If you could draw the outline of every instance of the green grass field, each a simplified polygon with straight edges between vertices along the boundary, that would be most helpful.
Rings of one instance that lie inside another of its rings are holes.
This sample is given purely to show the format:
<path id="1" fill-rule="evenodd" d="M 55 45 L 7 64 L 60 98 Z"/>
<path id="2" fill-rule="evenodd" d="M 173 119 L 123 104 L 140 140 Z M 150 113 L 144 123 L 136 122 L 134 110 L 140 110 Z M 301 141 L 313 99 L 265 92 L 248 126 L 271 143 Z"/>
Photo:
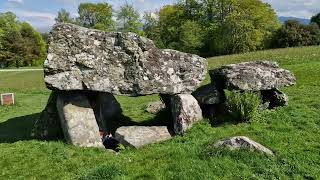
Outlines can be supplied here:
<path id="1" fill-rule="evenodd" d="M 320 47 L 306 47 L 299 48 L 272 50 L 237 55 L 209 58 L 209 65 L 211 69 L 226 64 L 252 60 L 274 60 L 280 63 L 281 67 L 291 70 L 297 76 L 297 85 L 282 89 L 290 98 L 289 106 L 275 110 L 262 112 L 260 116 L 251 123 L 231 124 L 227 123 L 214 127 L 206 120 L 196 125 L 184 136 L 178 136 L 169 141 L 148 146 L 138 150 L 131 149 L 123 150 L 117 155 L 100 149 L 88 148 L 79 148 L 60 142 L 49 142 L 32 140 L 29 135 L 34 122 L 44 107 L 50 92 L 45 87 L 43 81 L 43 74 L 39 72 L 0 72 L 0 93 L 9 92 L 16 93 L 17 105 L 10 107 L 0 107 L 0 179 L 98 179 L 102 177 L 109 179 L 207 179 L 320 179 L 320 78 Z M 244 151 L 232 151 L 208 148 L 213 143 L 222 138 L 236 135 L 245 135 L 268 147 L 275 152 L 275 157 L 269 157 L 259 153 Z M 139 98 L 117 97 L 122 106 L 125 115 L 136 121 L 152 121 L 154 116 L 144 112 L 145 107 L 148 102 L 156 100 L 158 96 L 148 96 Z M 209 82 L 208 77 L 205 83 Z"/>

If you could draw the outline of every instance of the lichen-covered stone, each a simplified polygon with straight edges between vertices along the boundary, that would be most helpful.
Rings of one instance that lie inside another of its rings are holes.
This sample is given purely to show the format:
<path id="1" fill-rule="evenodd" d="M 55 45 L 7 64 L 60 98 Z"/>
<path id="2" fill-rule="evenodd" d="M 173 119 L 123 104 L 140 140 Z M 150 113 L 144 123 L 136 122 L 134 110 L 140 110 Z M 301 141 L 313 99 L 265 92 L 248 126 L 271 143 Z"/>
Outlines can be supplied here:
<path id="1" fill-rule="evenodd" d="M 180 95 L 175 95 L 171 97 L 171 110 L 174 123 L 174 130 L 175 134 L 183 134 L 187 129 L 191 128 L 194 123 L 199 121 L 203 119 L 202 112 L 202 111 L 197 101 L 192 95 L 184 94 L 178 94 Z"/>
<path id="2" fill-rule="evenodd" d="M 203 86 L 199 88 L 194 92 L 192 94 L 197 100 L 199 103 L 200 104 L 220 104 L 224 102 L 225 101 L 225 97 L 224 92 L 223 90 L 218 90 L 213 84 L 210 84 Z"/>
<path id="3" fill-rule="evenodd" d="M 67 142 L 76 146 L 85 147 L 100 147 L 104 148 L 100 135 L 98 125 L 96 121 L 93 109 L 90 105 L 89 101 L 85 95 L 81 93 L 71 92 L 65 92 L 63 93 L 59 93 L 57 100 L 57 108 L 61 122 L 62 127 L 64 134 L 64 136 Z"/>
<path id="4" fill-rule="evenodd" d="M 163 141 L 171 139 L 171 135 L 168 130 L 166 126 L 149 126 L 151 127 L 143 126 L 124 126 L 119 128 L 118 128 L 115 134 L 115 139 L 119 141 L 123 145 L 132 147 L 139 148 L 146 145 Z"/>
<path id="5" fill-rule="evenodd" d="M 152 94 L 166 94 L 189 93 L 193 92 L 200 84 L 205 77 L 207 66 L 207 60 L 198 56 L 167 49 L 163 50 L 157 49 L 152 41 L 132 33 L 121 33 L 117 32 L 111 33 L 89 29 L 70 24 L 57 24 L 52 30 L 49 44 L 48 55 L 47 59 L 44 64 L 45 81 L 48 88 L 54 90 L 88 90 L 104 92 L 108 92 L 117 95 L 127 95 L 134 96 Z"/>
<path id="6" fill-rule="evenodd" d="M 161 101 L 154 101 L 156 102 L 152 102 L 147 105 L 146 112 L 148 112 L 152 114 L 156 114 L 165 108 L 165 104 Z"/>
<path id="7" fill-rule="evenodd" d="M 279 68 L 279 66 L 276 62 L 262 61 L 258 61 L 254 62 L 246 62 L 244 63 L 227 65 L 215 70 L 211 70 L 209 73 L 211 77 L 212 81 L 219 89 L 240 90 L 258 91 L 263 90 L 267 90 L 284 87 L 285 86 L 290 86 L 295 84 L 296 80 L 294 76 L 290 71 L 283 69 Z"/>
<path id="8" fill-rule="evenodd" d="M 59 139 L 63 138 L 63 132 L 62 130 L 60 121 L 56 106 L 56 102 L 58 93 L 56 92 L 52 92 L 49 97 L 48 102 L 45 108 L 41 113 L 39 118 L 35 123 L 35 124 L 31 133 L 31 136 L 38 139 L 53 140 Z"/>
<path id="9" fill-rule="evenodd" d="M 269 155 L 273 155 L 273 152 L 269 149 L 262 145 L 252 140 L 247 137 L 243 136 L 235 136 L 237 137 L 226 138 L 228 139 L 221 140 L 214 144 L 215 147 L 226 147 L 232 150 L 237 149 L 245 149 L 253 151 L 258 151 Z"/>
<path id="10" fill-rule="evenodd" d="M 268 108 L 270 109 L 281 106 L 288 106 L 289 98 L 288 96 L 279 90 L 277 89 L 273 89 L 271 90 L 261 91 L 262 100 L 267 104 L 269 105 Z"/>

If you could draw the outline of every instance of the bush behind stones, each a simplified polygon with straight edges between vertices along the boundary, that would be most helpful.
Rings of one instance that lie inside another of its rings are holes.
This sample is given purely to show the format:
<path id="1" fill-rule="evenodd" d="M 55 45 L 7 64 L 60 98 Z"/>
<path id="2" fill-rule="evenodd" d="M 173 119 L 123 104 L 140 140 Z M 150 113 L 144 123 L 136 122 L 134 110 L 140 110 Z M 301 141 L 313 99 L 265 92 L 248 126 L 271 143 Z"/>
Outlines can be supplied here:
<path id="1" fill-rule="evenodd" d="M 246 92 L 230 91 L 226 91 L 227 99 L 226 103 L 229 111 L 234 121 L 241 122 L 246 122 L 250 121 L 255 117 L 259 114 L 258 113 L 259 107 L 261 103 L 261 99 L 259 94 L 254 92 Z"/>

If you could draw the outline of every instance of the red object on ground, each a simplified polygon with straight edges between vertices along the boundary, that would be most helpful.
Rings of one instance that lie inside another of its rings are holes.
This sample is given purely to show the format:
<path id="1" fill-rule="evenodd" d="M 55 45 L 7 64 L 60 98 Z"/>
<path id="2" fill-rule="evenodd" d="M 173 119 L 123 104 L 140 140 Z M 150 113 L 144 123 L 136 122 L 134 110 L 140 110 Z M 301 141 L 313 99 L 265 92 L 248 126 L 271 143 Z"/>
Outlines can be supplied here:
<path id="1" fill-rule="evenodd" d="M 14 94 L 12 93 L 4 93 L 6 94 L 1 94 L 1 105 L 14 105 L 15 103 Z"/>

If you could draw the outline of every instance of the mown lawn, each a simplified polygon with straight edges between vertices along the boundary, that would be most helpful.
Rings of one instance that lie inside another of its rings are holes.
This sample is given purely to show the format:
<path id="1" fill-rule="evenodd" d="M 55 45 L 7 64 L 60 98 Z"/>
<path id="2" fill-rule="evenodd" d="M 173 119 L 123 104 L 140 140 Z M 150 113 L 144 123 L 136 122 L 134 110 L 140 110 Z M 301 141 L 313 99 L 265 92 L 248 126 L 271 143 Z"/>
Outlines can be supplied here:
<path id="1" fill-rule="evenodd" d="M 320 132 L 320 47 L 299 48 L 272 50 L 237 55 L 209 58 L 210 69 L 226 64 L 251 60 L 274 60 L 279 62 L 281 66 L 294 72 L 297 78 L 297 86 L 282 89 L 290 98 L 289 106 L 275 110 L 264 112 L 251 123 L 231 124 L 226 123 L 214 127 L 206 120 L 196 125 L 184 136 L 176 137 L 169 141 L 148 146 L 138 150 L 131 149 L 122 151 L 118 155 L 98 149 L 79 148 L 68 145 L 62 142 L 48 142 L 32 140 L 29 135 L 34 122 L 45 105 L 50 92 L 44 86 L 42 72 L 0 72 L 0 93 L 7 92 L 16 92 L 17 105 L 10 107 L 0 107 L 0 179 L 93 179 L 99 177 L 122 179 L 238 179 L 320 179 Z M 275 157 L 269 157 L 258 153 L 243 151 L 231 151 L 208 148 L 209 145 L 222 138 L 236 135 L 245 135 L 272 149 L 275 153 Z M 117 97 L 122 106 L 125 115 L 136 121 L 151 121 L 155 117 L 143 111 L 148 102 L 156 100 L 158 96 L 148 96 L 139 98 Z"/>

